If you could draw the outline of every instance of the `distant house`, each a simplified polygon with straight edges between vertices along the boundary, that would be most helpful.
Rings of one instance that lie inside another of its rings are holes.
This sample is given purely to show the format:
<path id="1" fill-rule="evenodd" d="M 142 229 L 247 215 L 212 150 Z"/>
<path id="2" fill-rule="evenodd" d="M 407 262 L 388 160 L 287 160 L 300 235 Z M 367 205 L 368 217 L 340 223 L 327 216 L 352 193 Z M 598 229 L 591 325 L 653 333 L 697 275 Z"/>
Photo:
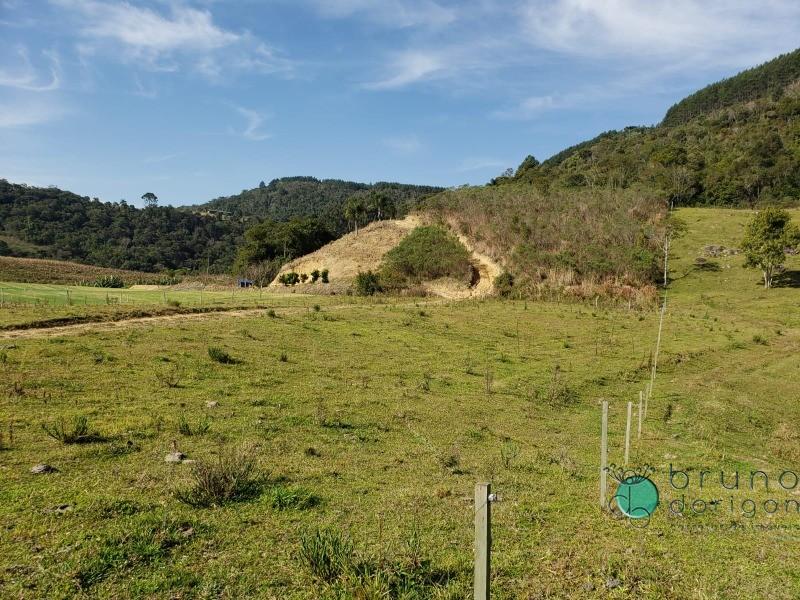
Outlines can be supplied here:
<path id="1" fill-rule="evenodd" d="M 253 281 L 249 279 L 240 279 L 242 278 L 238 279 L 238 287 L 243 288 L 248 288 L 254 285 Z"/>

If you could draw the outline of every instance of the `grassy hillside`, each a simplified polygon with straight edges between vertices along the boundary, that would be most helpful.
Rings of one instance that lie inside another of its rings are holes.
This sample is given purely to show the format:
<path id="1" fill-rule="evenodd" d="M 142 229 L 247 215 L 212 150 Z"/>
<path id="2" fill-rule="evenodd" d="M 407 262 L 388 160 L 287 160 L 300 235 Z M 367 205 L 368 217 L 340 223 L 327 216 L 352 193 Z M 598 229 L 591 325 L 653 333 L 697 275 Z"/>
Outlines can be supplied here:
<path id="1" fill-rule="evenodd" d="M 318 311 L 304 306 L 247 318 L 176 322 L 46 339 L 17 339 L 3 348 L 0 429 L 4 434 L 0 494 L 0 595 L 7 597 L 127 597 L 400 598 L 463 599 L 471 594 L 474 483 L 486 479 L 503 500 L 493 505 L 493 598 L 662 598 L 791 599 L 800 596 L 800 579 L 793 567 L 800 555 L 793 538 L 800 516 L 783 510 L 783 499 L 797 497 L 773 484 L 775 476 L 800 460 L 800 409 L 795 401 L 800 330 L 794 287 L 762 290 L 758 272 L 741 269 L 742 256 L 708 257 L 717 267 L 697 267 L 706 245 L 737 246 L 749 212 L 685 209 L 678 211 L 690 230 L 673 245 L 670 292 L 657 380 L 641 440 L 631 449 L 633 465 L 652 464 L 663 501 L 644 530 L 598 509 L 599 399 L 610 400 L 610 460 L 621 462 L 626 404 L 644 387 L 658 322 L 657 312 L 575 304 L 482 301 L 451 304 L 348 304 L 356 299 L 325 299 Z M 184 503 L 196 465 L 164 462 L 174 440 L 190 460 L 206 461 L 250 443 L 266 477 L 240 501 L 207 508 Z M 340 543 L 343 573 L 324 580 L 304 557 L 303 542 L 313 539 L 318 527 L 353 541 L 352 554 Z M 699 470 L 767 471 L 773 478 L 770 492 L 697 487 Z M 717 510 L 671 517 L 668 504 L 682 495 L 667 484 L 670 464 L 693 477 L 685 498 L 723 499 Z M 70 428 L 75 416 L 86 416 L 93 441 L 64 445 L 42 431 L 63 419 Z M 209 358 L 209 346 L 219 347 L 238 362 L 226 365 Z M 751 497 L 759 502 L 754 517 L 743 516 L 740 506 Z M 778 514 L 766 514 L 763 501 L 774 496 L 782 504 Z M 42 461 L 60 470 L 36 476 L 29 469 Z M 790 258 L 789 273 L 800 271 L 800 257 Z"/>
<path id="2" fill-rule="evenodd" d="M 561 152 L 541 164 L 528 158 L 510 180 L 532 186 L 540 190 L 582 188 L 630 188 L 653 194 L 678 205 L 752 206 L 761 203 L 795 203 L 800 191 L 800 50 L 698 91 L 672 107 L 661 125 L 653 127 L 629 127 L 621 131 L 611 131 Z M 509 178 L 499 178 L 496 183 L 507 183 Z"/>
<path id="3" fill-rule="evenodd" d="M 163 274 L 106 268 L 72 262 L 41 259 L 6 257 L 0 257 L 0 281 L 27 283 L 43 283 L 77 285 L 81 284 L 91 285 L 99 279 L 113 277 L 118 279 L 126 286 L 141 284 L 170 285 L 178 282 L 181 278 Z M 221 283 L 222 277 L 210 277 L 209 279 Z"/>
<path id="4" fill-rule="evenodd" d="M 371 184 L 329 179 L 321 180 L 311 177 L 284 177 L 232 196 L 222 197 L 192 208 L 192 210 L 221 210 L 236 216 L 248 216 L 277 221 L 284 221 L 299 217 L 314 217 L 321 220 L 335 235 L 340 236 L 349 231 L 351 227 L 344 215 L 344 206 L 348 198 L 355 196 L 367 197 L 370 193 L 386 195 L 388 205 L 383 217 L 403 217 L 420 199 L 442 190 L 436 187 L 382 182 Z M 366 223 L 372 220 L 378 215 L 367 215 Z"/>
<path id="5" fill-rule="evenodd" d="M 425 206 L 433 215 L 467 237 L 480 250 L 503 265 L 515 279 L 514 292 L 517 296 L 544 298 L 553 297 L 592 297 L 596 295 L 643 303 L 653 302 L 655 290 L 652 286 L 659 268 L 659 248 L 663 239 L 666 220 L 665 206 L 651 195 L 614 190 L 574 190 L 541 192 L 525 184 L 509 184 L 501 186 L 473 187 L 447 191 L 432 198 Z"/>

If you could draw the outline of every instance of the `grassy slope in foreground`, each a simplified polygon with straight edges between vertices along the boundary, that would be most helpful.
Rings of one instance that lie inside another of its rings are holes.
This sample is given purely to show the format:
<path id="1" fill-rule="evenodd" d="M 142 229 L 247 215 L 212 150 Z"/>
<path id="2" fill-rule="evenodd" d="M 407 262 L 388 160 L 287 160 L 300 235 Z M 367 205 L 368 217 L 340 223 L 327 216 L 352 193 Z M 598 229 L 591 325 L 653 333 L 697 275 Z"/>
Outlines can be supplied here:
<path id="1" fill-rule="evenodd" d="M 374 557 L 408 555 L 406 543 L 415 527 L 432 567 L 452 576 L 446 591 L 425 593 L 438 598 L 464 598 L 470 594 L 473 526 L 470 500 L 475 480 L 490 479 L 503 500 L 494 506 L 494 598 L 555 597 L 594 598 L 796 598 L 800 593 L 797 543 L 781 531 L 685 531 L 681 528 L 756 522 L 723 513 L 671 519 L 662 505 L 645 531 L 601 515 L 597 507 L 598 399 L 611 399 L 610 460 L 620 462 L 626 400 L 635 398 L 647 378 L 646 358 L 656 337 L 657 311 L 602 310 L 579 304 L 481 301 L 438 306 L 358 306 L 239 320 L 215 320 L 45 340 L 18 340 L 0 365 L 7 388 L 0 400 L 0 424 L 14 423 L 14 446 L 0 455 L 4 483 L 0 489 L 0 595 L 13 597 L 76 596 L 82 580 L 97 597 L 204 597 L 223 592 L 232 597 L 311 599 L 326 596 L 326 588 L 297 560 L 300 532 L 324 524 L 350 531 L 363 552 Z M 780 472 L 800 461 L 800 411 L 795 400 L 800 332 L 796 288 L 760 289 L 758 272 L 741 270 L 742 256 L 716 259 L 720 270 L 695 270 L 692 263 L 705 244 L 737 245 L 749 213 L 681 209 L 691 231 L 673 246 L 670 295 L 658 379 L 643 440 L 633 448 L 633 462 L 655 464 L 660 487 L 668 465 Z M 167 465 L 162 460 L 174 438 L 191 458 L 211 457 L 223 445 L 256 442 L 265 467 L 289 488 L 310 490 L 322 500 L 317 508 L 279 510 L 269 495 L 230 507 L 193 509 L 175 500 L 171 492 L 185 484 L 190 465 Z M 87 414 L 92 427 L 113 438 L 105 443 L 63 447 L 43 434 L 41 422 Z M 552 406 L 543 400 L 556 364 L 581 400 L 574 406 Z M 212 426 L 204 436 L 181 437 L 176 428 L 184 411 L 193 424 L 207 414 Z M 180 387 L 161 388 L 152 372 L 175 365 L 180 371 Z M 222 366 L 207 359 L 208 345 L 222 346 L 242 363 Z M 800 517 L 759 513 L 757 522 L 800 525 Z M 27 471 L 38 461 L 55 465 L 61 473 L 36 477 Z M 505 465 L 500 452 L 510 439 L 520 452 Z M 494 376 L 492 395 L 486 395 L 486 370 Z M 800 258 L 792 258 L 789 267 L 800 270 Z"/>

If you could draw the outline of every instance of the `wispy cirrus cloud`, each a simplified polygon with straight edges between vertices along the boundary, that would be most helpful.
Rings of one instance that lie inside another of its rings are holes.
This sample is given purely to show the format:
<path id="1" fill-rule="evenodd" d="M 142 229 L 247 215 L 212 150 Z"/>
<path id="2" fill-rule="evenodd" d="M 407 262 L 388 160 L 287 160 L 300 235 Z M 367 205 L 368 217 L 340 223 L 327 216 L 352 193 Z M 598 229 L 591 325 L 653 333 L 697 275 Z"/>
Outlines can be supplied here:
<path id="1" fill-rule="evenodd" d="M 262 130 L 263 124 L 267 117 L 267 115 L 252 109 L 239 106 L 233 106 L 237 113 L 245 119 L 246 123 L 244 129 L 240 130 L 231 130 L 235 133 L 251 141 L 261 141 L 271 138 L 271 134 Z"/>
<path id="2" fill-rule="evenodd" d="M 168 12 L 124 2 L 113 2 L 105 0 L 50 0 L 53 4 L 65 10 L 77 22 L 77 30 L 84 48 L 92 44 L 103 46 L 110 51 L 105 54 L 153 71 L 177 71 L 187 65 L 197 73 L 213 79 L 219 78 L 226 71 L 236 70 L 269 73 L 290 73 L 294 65 L 267 44 L 246 31 L 239 32 L 226 29 L 218 25 L 209 11 L 195 8 L 180 2 L 170 2 Z"/>
<path id="3" fill-rule="evenodd" d="M 0 67 L 0 86 L 14 88 L 18 90 L 34 92 L 44 92 L 56 90 L 60 87 L 61 81 L 60 71 L 61 71 L 59 56 L 56 52 L 44 50 L 42 54 L 50 64 L 43 75 L 42 70 L 35 68 L 29 56 L 27 48 L 23 46 L 17 46 L 12 54 L 12 58 L 6 61 L 4 65 Z"/>
<path id="4" fill-rule="evenodd" d="M 344 18 L 356 16 L 362 16 L 377 24 L 393 28 L 426 27 L 440 27 L 450 24 L 458 18 L 460 12 L 454 7 L 449 7 L 432 0 L 309 0 L 320 15 L 330 18 Z"/>

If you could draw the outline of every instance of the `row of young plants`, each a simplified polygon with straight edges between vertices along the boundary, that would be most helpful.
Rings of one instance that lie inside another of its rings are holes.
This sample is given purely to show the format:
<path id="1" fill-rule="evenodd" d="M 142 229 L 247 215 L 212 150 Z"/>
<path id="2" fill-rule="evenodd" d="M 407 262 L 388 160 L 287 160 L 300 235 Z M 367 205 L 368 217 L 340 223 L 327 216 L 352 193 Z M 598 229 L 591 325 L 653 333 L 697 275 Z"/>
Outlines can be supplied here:
<path id="1" fill-rule="evenodd" d="M 299 283 L 307 283 L 310 278 L 310 283 L 316 283 L 318 280 L 325 284 L 329 283 L 329 269 L 324 269 L 320 270 L 316 269 L 309 274 L 305 273 L 299 273 L 292 271 L 279 275 L 278 281 L 285 286 L 293 286 Z"/>

